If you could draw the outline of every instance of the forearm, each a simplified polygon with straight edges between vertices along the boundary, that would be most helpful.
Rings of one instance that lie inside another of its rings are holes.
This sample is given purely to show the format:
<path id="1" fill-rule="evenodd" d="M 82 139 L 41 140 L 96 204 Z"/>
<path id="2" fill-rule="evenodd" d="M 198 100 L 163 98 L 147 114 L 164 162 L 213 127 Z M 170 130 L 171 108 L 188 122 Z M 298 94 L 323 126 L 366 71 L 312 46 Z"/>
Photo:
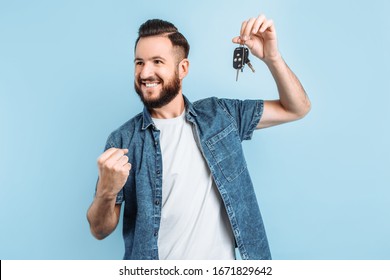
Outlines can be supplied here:
<path id="1" fill-rule="evenodd" d="M 311 106 L 310 101 L 303 87 L 298 79 L 288 66 L 280 55 L 275 58 L 269 61 L 265 61 L 272 74 L 276 83 L 278 90 L 279 96 L 279 100 L 280 104 L 286 112 L 300 118 L 306 115 L 309 111 Z"/>
<path id="2" fill-rule="evenodd" d="M 97 239 L 101 240 L 108 236 L 116 228 L 119 218 L 118 214 L 115 208 L 115 203 L 116 197 L 107 195 L 101 194 L 97 192 L 93 202 L 87 213 L 87 218 L 89 222 L 90 226 L 91 232 Z"/>

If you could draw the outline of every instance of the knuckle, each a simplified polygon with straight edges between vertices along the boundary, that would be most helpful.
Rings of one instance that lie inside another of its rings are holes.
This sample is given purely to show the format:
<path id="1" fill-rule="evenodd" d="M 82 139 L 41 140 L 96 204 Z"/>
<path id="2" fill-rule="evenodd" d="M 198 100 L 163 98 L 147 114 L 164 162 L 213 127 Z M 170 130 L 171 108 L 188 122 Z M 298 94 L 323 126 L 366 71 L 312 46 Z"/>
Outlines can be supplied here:
<path id="1" fill-rule="evenodd" d="M 102 167 L 102 169 L 108 171 L 108 172 L 112 172 L 113 170 L 113 166 L 109 164 L 104 164 Z"/>
<path id="2" fill-rule="evenodd" d="M 123 169 L 119 166 L 116 166 L 112 167 L 112 170 L 115 172 L 120 173 L 122 170 Z"/>
<path id="3" fill-rule="evenodd" d="M 130 172 L 132 166 L 130 166 L 132 165 L 128 163 L 128 165 L 127 163 L 124 167 L 124 170 L 126 170 L 126 172 Z"/>
<path id="4" fill-rule="evenodd" d="M 104 161 L 101 157 L 101 156 L 97 159 L 97 163 L 99 166 L 103 165 Z"/>
<path id="5" fill-rule="evenodd" d="M 97 162 L 97 163 L 100 168 L 104 168 L 108 165 L 107 161 L 103 160 L 105 159 L 99 158 Z"/>

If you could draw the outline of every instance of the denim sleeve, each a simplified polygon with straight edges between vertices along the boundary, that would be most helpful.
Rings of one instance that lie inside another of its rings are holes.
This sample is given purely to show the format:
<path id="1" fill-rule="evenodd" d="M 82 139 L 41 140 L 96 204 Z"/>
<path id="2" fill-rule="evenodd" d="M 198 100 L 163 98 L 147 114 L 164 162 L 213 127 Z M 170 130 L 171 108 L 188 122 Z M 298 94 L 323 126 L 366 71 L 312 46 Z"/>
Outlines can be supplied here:
<path id="1" fill-rule="evenodd" d="M 244 140 L 251 140 L 253 133 L 261 118 L 263 111 L 264 104 L 263 100 L 247 100 L 225 99 L 219 99 L 219 101 L 222 105 L 233 118 L 236 122 L 240 136 L 242 142 Z"/>
<path id="2" fill-rule="evenodd" d="M 114 147 L 118 147 L 120 146 L 116 144 L 115 138 L 112 133 L 108 138 L 105 146 L 104 151 L 108 150 L 110 148 Z M 124 200 L 124 195 L 123 188 L 117 195 L 116 200 L 116 204 L 121 204 Z M 95 190 L 95 195 L 96 193 L 96 188 Z M 96 187 L 97 189 L 97 185 L 96 183 Z"/>

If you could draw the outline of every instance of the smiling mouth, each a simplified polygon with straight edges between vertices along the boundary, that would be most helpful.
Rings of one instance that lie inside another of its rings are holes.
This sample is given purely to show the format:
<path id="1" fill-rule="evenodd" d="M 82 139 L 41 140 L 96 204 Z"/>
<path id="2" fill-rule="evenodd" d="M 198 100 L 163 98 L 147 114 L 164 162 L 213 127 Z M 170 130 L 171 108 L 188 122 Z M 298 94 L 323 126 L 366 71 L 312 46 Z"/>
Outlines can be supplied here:
<path id="1" fill-rule="evenodd" d="M 147 88 L 152 88 L 156 87 L 159 83 L 155 82 L 153 83 L 143 83 L 146 87 Z"/>

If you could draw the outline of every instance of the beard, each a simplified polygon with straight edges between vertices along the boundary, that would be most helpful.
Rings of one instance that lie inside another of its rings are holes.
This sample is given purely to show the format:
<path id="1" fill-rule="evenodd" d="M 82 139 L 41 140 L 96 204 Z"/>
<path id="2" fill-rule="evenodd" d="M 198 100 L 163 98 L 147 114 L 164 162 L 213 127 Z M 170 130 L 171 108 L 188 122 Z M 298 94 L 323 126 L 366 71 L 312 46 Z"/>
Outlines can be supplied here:
<path id="1" fill-rule="evenodd" d="M 151 78 L 142 80 L 138 77 L 138 83 L 134 81 L 134 87 L 136 92 L 140 98 L 146 108 L 151 109 L 160 108 L 170 103 L 178 94 L 181 88 L 181 84 L 178 75 L 177 71 L 175 71 L 174 76 L 165 84 L 161 79 Z M 148 99 L 144 97 L 148 95 L 143 93 L 141 87 L 142 83 L 149 80 L 153 81 L 157 80 L 162 83 L 162 88 L 160 92 L 158 97 L 154 99 Z"/>

